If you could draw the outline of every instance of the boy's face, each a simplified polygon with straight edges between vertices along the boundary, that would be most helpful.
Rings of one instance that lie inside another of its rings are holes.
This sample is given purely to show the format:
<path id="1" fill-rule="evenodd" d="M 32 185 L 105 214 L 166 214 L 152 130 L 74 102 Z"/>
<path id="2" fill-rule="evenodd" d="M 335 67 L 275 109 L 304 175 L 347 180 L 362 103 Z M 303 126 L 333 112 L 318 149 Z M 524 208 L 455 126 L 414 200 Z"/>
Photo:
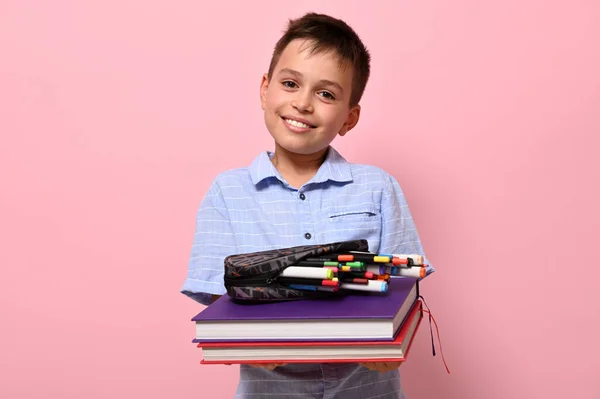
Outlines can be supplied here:
<path id="1" fill-rule="evenodd" d="M 349 102 L 352 88 L 353 66 L 345 64 L 341 67 L 336 52 L 321 52 L 310 55 L 310 43 L 303 40 L 294 40 L 283 51 L 274 69 L 271 81 L 264 74 L 261 85 L 261 103 L 264 114 L 266 126 L 276 142 L 276 146 L 295 154 L 309 155 L 318 153 L 325 150 L 338 134 L 342 137 L 359 122 L 360 106 L 350 107 Z"/>

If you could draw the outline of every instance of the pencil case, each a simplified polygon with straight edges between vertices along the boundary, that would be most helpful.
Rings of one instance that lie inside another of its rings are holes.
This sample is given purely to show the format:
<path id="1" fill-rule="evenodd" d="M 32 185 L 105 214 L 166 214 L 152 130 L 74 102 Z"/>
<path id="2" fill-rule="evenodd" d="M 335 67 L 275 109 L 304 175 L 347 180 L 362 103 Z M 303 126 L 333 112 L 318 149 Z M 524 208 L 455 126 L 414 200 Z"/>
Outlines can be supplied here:
<path id="1" fill-rule="evenodd" d="M 230 255 L 224 259 L 224 284 L 228 295 L 235 300 L 246 301 L 260 301 L 264 302 L 320 298 L 343 295 L 343 291 L 332 292 L 299 290 L 278 283 L 278 277 L 287 267 L 292 266 L 305 259 L 349 251 L 368 251 L 368 240 L 352 240 L 319 245 L 309 245 L 292 247 L 241 254 Z"/>

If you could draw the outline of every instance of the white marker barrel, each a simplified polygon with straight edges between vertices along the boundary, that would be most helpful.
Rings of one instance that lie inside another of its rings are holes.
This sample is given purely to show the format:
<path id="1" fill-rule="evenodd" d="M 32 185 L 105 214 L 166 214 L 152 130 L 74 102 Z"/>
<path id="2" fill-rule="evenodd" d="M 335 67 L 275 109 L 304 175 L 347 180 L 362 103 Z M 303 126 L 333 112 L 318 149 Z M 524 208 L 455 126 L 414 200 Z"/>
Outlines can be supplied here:
<path id="1" fill-rule="evenodd" d="M 388 283 L 384 281 L 369 280 L 367 284 L 341 283 L 340 289 L 361 291 L 380 292 L 386 292 L 388 288 Z"/>
<path id="2" fill-rule="evenodd" d="M 284 269 L 285 270 L 279 275 L 283 277 L 308 278 L 325 280 L 329 280 L 333 278 L 333 271 L 329 269 L 323 268 L 313 267 L 309 267 L 291 266 Z"/>
<path id="3" fill-rule="evenodd" d="M 401 276 L 410 277 L 420 278 L 424 278 L 426 274 L 426 269 L 423 267 L 418 266 L 414 266 L 410 268 L 399 268 L 397 269 L 399 273 L 397 275 Z"/>

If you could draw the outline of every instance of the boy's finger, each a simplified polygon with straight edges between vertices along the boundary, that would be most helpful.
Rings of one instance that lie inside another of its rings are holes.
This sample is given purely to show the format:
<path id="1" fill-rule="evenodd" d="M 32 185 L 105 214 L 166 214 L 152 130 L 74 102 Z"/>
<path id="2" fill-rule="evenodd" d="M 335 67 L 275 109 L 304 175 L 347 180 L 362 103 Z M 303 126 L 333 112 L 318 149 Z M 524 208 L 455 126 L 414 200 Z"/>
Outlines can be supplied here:
<path id="1" fill-rule="evenodd" d="M 267 364 L 251 364 L 252 367 L 259 368 L 264 368 L 270 370 L 272 370 L 276 368 L 276 367 L 283 366 L 286 364 L 284 363 L 271 363 Z"/>
<path id="2" fill-rule="evenodd" d="M 368 362 L 366 363 L 360 363 L 360 365 L 372 371 L 378 371 L 377 368 L 378 363 Z"/>

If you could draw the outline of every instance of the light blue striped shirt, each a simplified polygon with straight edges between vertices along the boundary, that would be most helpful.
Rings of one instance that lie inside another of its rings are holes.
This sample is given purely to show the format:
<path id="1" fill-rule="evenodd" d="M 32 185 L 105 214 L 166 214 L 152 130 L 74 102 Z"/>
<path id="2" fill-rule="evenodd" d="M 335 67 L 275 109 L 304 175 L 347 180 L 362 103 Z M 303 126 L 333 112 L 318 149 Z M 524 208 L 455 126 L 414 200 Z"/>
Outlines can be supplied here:
<path id="1" fill-rule="evenodd" d="M 181 291 L 202 304 L 208 305 L 212 294 L 225 294 L 223 277 L 224 267 L 223 260 L 227 255 L 309 244 L 318 244 L 357 239 L 368 239 L 369 251 L 379 253 L 408 253 L 425 255 L 403 193 L 397 181 L 383 170 L 374 166 L 350 164 L 331 146 L 325 160 L 314 177 L 298 189 L 290 186 L 271 163 L 272 153 L 266 151 L 257 156 L 250 166 L 221 173 L 214 180 L 197 213 L 196 228 L 187 277 Z M 398 370 L 382 373 L 369 370 L 357 364 L 325 364 L 292 364 L 277 368 L 272 371 L 240 365 L 240 380 L 236 398 L 312 398 L 377 399 L 403 398 Z M 429 265 L 428 275 L 435 270 Z"/>

